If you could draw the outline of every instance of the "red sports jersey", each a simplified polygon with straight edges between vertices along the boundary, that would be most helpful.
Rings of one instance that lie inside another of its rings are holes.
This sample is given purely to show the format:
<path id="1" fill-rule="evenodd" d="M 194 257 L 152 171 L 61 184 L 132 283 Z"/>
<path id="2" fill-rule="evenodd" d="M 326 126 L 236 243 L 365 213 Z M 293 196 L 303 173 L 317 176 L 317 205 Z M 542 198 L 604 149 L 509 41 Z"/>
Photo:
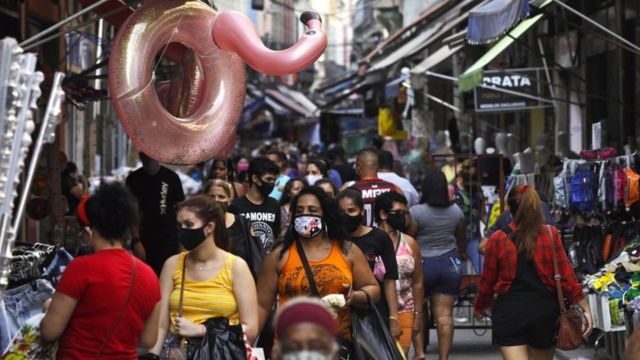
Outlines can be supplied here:
<path id="1" fill-rule="evenodd" d="M 401 193 L 396 185 L 378 178 L 373 178 L 369 179 L 365 179 L 355 182 L 351 187 L 355 188 L 361 191 L 364 203 L 365 215 L 363 218 L 363 225 L 374 227 L 377 225 L 375 219 L 374 213 L 373 211 L 376 200 L 379 195 L 391 191 Z"/>

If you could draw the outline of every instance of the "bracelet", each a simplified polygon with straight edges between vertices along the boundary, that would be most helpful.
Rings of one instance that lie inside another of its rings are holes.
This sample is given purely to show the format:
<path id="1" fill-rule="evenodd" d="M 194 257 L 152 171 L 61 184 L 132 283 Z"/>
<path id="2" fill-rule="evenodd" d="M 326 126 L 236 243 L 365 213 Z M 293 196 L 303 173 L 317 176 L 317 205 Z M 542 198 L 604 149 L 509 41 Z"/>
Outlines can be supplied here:
<path id="1" fill-rule="evenodd" d="M 423 311 L 415 311 L 414 309 L 413 313 L 415 314 L 419 314 L 417 315 L 422 314 L 423 314 Z"/>
<path id="2" fill-rule="evenodd" d="M 391 320 L 394 320 L 399 322 L 398 318 L 394 316 L 389 316 L 390 321 Z"/>

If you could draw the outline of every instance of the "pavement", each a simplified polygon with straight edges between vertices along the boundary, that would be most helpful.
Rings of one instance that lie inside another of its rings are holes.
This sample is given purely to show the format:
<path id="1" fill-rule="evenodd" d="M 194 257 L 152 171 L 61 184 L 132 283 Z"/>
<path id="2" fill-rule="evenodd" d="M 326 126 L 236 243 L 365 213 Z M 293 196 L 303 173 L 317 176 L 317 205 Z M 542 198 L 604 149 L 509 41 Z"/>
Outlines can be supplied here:
<path id="1" fill-rule="evenodd" d="M 479 359 L 486 360 L 501 360 L 502 358 L 498 347 L 491 344 L 491 330 L 476 330 L 464 329 L 456 329 L 454 335 L 454 339 L 451 353 L 448 359 L 455 360 L 475 360 Z M 556 351 L 555 360 L 612 360 L 606 355 L 604 349 L 600 349 L 597 353 L 594 349 L 584 346 L 580 348 L 572 351 Z M 427 359 L 437 359 L 437 335 L 434 329 L 430 331 L 430 345 L 427 350 Z M 411 353 L 409 359 L 413 358 Z"/>

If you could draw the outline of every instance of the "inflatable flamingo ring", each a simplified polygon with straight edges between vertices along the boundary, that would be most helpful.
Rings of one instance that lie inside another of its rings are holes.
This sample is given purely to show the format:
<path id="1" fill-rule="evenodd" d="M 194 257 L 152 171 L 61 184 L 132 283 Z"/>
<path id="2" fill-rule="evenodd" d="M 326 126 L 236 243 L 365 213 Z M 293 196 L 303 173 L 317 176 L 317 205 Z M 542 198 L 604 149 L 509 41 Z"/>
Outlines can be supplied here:
<path id="1" fill-rule="evenodd" d="M 253 25 L 247 17 L 237 12 L 217 12 L 199 1 L 171 0 L 155 0 L 147 2 L 133 13 L 122 26 L 113 43 L 109 61 L 109 87 L 111 98 L 117 114 L 126 132 L 139 149 L 158 161 L 174 164 L 194 164 L 210 158 L 227 156 L 234 146 L 236 125 L 243 107 L 245 91 L 245 82 L 243 60 L 251 67 L 268 75 L 284 75 L 298 72 L 313 64 L 326 48 L 327 41 L 319 15 L 305 12 L 300 19 L 309 28 L 294 46 L 281 51 L 272 51 L 263 45 Z M 192 49 L 197 59 L 201 76 L 192 86 L 193 99 L 187 99 L 193 107 L 186 117 L 176 117 L 166 110 L 159 98 L 152 74 L 157 54 L 162 53 L 168 43 L 180 43 Z"/>

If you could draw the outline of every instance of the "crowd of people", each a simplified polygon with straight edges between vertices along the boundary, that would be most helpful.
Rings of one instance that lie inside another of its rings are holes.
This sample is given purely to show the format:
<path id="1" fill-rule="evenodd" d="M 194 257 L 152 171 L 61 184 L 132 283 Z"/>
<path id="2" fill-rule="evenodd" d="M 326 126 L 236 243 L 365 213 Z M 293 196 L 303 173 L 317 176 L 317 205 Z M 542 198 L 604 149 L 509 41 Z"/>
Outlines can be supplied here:
<path id="1" fill-rule="evenodd" d="M 177 174 L 141 152 L 142 167 L 130 174 L 125 183 L 102 183 L 90 197 L 81 196 L 76 212 L 89 237 L 93 253 L 74 260 L 63 275 L 40 327 L 45 340 L 60 340 L 59 357 L 66 358 L 155 359 L 174 359 L 179 350 L 189 354 L 220 324 L 212 319 L 223 319 L 223 329 L 241 329 L 246 344 L 261 348 L 270 359 L 356 359 L 351 320 L 353 312 L 367 309 L 372 298 L 385 321 L 390 335 L 407 356 L 412 347 L 413 360 L 426 358 L 424 339 L 431 318 L 437 331 L 439 359 L 448 359 L 453 342 L 454 325 L 453 312 L 467 258 L 482 276 L 475 306 L 476 317 L 485 317 L 492 308 L 494 332 L 505 359 L 552 359 L 558 309 L 553 304 L 556 289 L 547 249 L 553 245 L 558 249 L 563 289 L 568 298 L 582 307 L 586 320 L 584 336 L 591 331 L 591 314 L 555 229 L 545 227 L 541 202 L 534 189 L 526 186 L 511 189 L 507 202 L 513 218 L 484 241 L 461 206 L 481 207 L 451 189 L 443 171 L 428 171 L 421 185 L 421 195 L 403 173 L 394 172 L 394 157 L 389 151 L 373 148 L 360 150 L 351 166 L 341 148 L 292 160 L 285 150 L 274 147 L 253 155 L 208 161 L 194 168 L 191 175 L 204 183 L 202 193 L 186 199 Z M 542 300 L 529 309 L 531 295 Z M 69 191 L 82 195 L 83 188 Z M 484 264 L 478 249 L 479 245 L 484 253 Z M 460 183 L 461 192 L 469 185 Z M 134 257 L 125 249 L 130 246 Z"/>

